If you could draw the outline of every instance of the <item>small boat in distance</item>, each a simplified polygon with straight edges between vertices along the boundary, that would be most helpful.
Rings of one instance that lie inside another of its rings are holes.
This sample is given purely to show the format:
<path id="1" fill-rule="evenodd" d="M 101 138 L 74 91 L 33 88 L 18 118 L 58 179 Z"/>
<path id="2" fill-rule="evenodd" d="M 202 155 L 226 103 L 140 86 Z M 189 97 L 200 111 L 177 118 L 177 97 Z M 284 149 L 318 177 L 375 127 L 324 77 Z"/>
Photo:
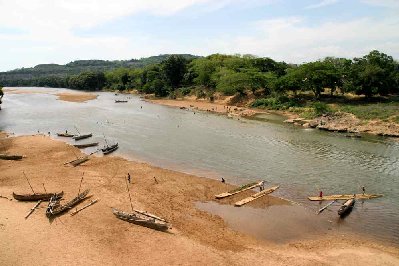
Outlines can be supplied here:
<path id="1" fill-rule="evenodd" d="M 129 101 L 125 100 L 115 100 L 115 103 L 126 103 Z"/>
<path id="2" fill-rule="evenodd" d="M 99 143 L 97 142 L 93 142 L 95 143 L 78 144 L 74 144 L 73 146 L 78 148 L 80 149 L 89 147 L 98 146 Z"/>
<path id="3" fill-rule="evenodd" d="M 62 137 L 73 137 L 76 135 L 70 134 L 66 132 L 67 133 L 57 133 L 57 136 Z"/>
<path id="4" fill-rule="evenodd" d="M 118 149 L 119 145 L 118 147 L 118 143 L 115 144 L 110 146 L 106 145 L 108 146 L 106 146 L 102 149 L 100 150 L 102 151 L 104 155 L 108 154 Z"/>
<path id="5" fill-rule="evenodd" d="M 262 191 L 252 195 L 239 201 L 234 204 L 235 207 L 239 207 L 244 205 L 257 199 L 267 195 L 273 192 L 279 188 L 279 186 L 275 186 L 268 189 L 262 190 Z"/>
<path id="6" fill-rule="evenodd" d="M 73 137 L 74 140 L 76 141 L 92 137 L 92 133 L 89 134 L 79 135 Z"/>
<path id="7" fill-rule="evenodd" d="M 347 200 L 340 208 L 338 211 L 338 215 L 341 217 L 343 217 L 351 212 L 355 203 L 355 199 L 353 198 L 348 200 Z"/>

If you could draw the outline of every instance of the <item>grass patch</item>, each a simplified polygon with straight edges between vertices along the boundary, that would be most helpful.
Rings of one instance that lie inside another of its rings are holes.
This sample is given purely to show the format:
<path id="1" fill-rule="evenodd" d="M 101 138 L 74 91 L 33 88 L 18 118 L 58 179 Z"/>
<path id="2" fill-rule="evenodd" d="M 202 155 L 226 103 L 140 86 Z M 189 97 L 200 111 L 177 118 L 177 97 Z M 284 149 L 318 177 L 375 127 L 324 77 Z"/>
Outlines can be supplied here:
<path id="1" fill-rule="evenodd" d="M 376 119 L 380 119 L 384 121 L 388 121 L 391 117 L 396 116 L 393 120 L 398 123 L 399 121 L 399 102 L 392 102 L 390 103 L 379 103 L 356 105 L 349 104 L 347 105 L 338 105 L 337 108 L 339 111 L 351 113 L 360 119 L 369 120 Z"/>

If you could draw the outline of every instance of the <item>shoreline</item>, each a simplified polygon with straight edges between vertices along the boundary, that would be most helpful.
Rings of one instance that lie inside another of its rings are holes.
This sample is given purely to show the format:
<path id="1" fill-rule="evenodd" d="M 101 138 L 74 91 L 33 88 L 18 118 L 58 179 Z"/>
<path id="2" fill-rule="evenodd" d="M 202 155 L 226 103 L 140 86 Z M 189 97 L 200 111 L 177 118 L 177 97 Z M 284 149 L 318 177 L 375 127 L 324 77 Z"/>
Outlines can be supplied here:
<path id="1" fill-rule="evenodd" d="M 289 111 L 273 110 L 267 110 L 243 107 L 232 105 L 228 105 L 224 102 L 220 102 L 216 101 L 212 103 L 205 100 L 197 100 L 185 98 L 181 99 L 170 99 L 154 98 L 143 96 L 143 99 L 148 102 L 193 111 L 197 110 L 221 114 L 240 119 L 242 117 L 253 117 L 260 114 L 276 114 L 286 118 L 284 122 L 290 123 L 296 126 L 307 128 L 313 128 L 321 130 L 328 131 L 350 134 L 366 134 L 382 136 L 395 138 L 399 138 L 399 124 L 377 120 L 364 121 L 357 118 L 352 114 L 348 113 L 342 113 L 338 112 L 331 115 L 325 115 L 312 119 L 306 119 L 302 118 L 297 114 Z"/>
<path id="2" fill-rule="evenodd" d="M 56 257 L 61 264 L 113 264 L 128 263 L 175 264 L 230 264 L 239 265 L 251 263 L 270 264 L 306 265 L 310 262 L 321 264 L 336 264 L 357 265 L 361 262 L 377 265 L 383 264 L 394 265 L 399 262 L 399 249 L 392 246 L 385 246 L 373 240 L 356 235 L 352 238 L 346 233 L 327 232 L 311 240 L 295 239 L 286 244 L 277 244 L 270 241 L 259 240 L 247 234 L 233 230 L 221 217 L 200 210 L 195 207 L 196 202 L 214 201 L 214 195 L 235 188 L 230 184 L 224 184 L 219 181 L 155 167 L 147 163 L 130 161 L 120 157 L 93 157 L 87 162 L 76 168 L 62 165 L 74 157 L 73 153 L 82 154 L 78 149 L 60 140 L 55 140 L 45 136 L 22 136 L 5 138 L 4 134 L 0 134 L 0 152 L 20 153 L 28 156 L 20 161 L 0 161 L 0 195 L 9 197 L 14 192 L 29 192 L 29 186 L 21 174 L 23 170 L 28 176 L 33 187 L 42 192 L 42 182 L 48 191 L 64 190 L 66 199 L 70 199 L 77 191 L 80 180 L 84 172 L 83 188 L 90 188 L 94 198 L 101 198 L 98 203 L 74 216 L 65 214 L 50 224 L 44 214 L 45 204 L 35 211 L 28 220 L 24 220 L 25 213 L 35 204 L 11 201 L 1 198 L 0 212 L 4 214 L 0 219 L 0 234 L 3 240 L 0 246 L 0 261 L 4 264 L 48 264 Z M 133 205 L 169 220 L 173 226 L 170 235 L 121 221 L 113 217 L 110 208 L 115 207 L 128 211 L 130 207 L 124 180 L 128 171 L 132 177 L 131 191 Z M 278 206 L 282 200 L 267 195 L 263 200 Z M 67 245 L 54 245 L 55 241 L 70 243 Z M 234 199 L 227 199 L 223 204 L 231 205 Z M 253 193 L 248 191 L 241 195 L 242 198 Z M 153 176 L 156 176 L 158 183 L 154 182 Z M 34 243 L 41 243 L 37 247 Z"/>

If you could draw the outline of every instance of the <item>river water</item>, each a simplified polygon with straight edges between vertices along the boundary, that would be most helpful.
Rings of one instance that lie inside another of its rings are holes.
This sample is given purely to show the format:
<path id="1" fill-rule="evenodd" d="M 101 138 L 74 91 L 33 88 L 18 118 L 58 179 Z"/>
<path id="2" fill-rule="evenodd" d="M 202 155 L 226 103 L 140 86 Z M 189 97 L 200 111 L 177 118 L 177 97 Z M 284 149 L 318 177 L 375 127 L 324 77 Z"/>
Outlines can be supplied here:
<path id="1" fill-rule="evenodd" d="M 129 96 L 129 103 L 115 104 L 114 99 L 124 99 L 128 97 L 105 92 L 98 93 L 100 97 L 86 103 L 75 103 L 56 100 L 55 93 L 69 91 L 65 89 L 33 88 L 19 88 L 15 90 L 30 90 L 36 93 L 24 94 L 6 93 L 3 100 L 3 109 L 0 113 L 0 129 L 20 135 L 46 132 L 74 131 L 75 125 L 81 133 L 93 131 L 94 138 L 103 142 L 103 134 L 109 142 L 118 142 L 121 148 L 113 154 L 137 160 L 147 161 L 157 166 L 217 179 L 223 177 L 230 183 L 240 184 L 250 181 L 263 179 L 268 181 L 267 185 L 280 185 L 280 189 L 273 194 L 297 202 L 312 212 L 321 206 L 317 203 L 308 201 L 306 196 L 317 195 L 320 190 L 325 194 L 344 194 L 360 193 L 361 186 L 366 186 L 366 192 L 384 194 L 384 197 L 357 203 L 352 213 L 343 221 L 338 219 L 336 212 L 338 205 L 324 212 L 322 218 L 329 221 L 334 227 L 368 234 L 382 241 L 399 244 L 399 142 L 380 137 L 366 136 L 359 139 L 347 138 L 341 134 L 301 128 L 282 123 L 282 118 L 271 115 L 254 120 L 240 119 L 229 119 L 221 115 L 177 109 L 144 102 L 138 96 Z"/>

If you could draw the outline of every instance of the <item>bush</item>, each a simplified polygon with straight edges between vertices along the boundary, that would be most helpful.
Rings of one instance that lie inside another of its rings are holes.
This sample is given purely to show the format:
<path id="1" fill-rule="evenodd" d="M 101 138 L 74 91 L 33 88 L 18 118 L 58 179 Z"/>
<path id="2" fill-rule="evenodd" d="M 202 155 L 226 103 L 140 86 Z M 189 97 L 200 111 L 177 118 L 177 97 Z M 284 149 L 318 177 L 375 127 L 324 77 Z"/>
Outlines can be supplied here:
<path id="1" fill-rule="evenodd" d="M 253 102 L 251 106 L 257 108 L 268 108 L 276 110 L 285 110 L 291 107 L 297 107 L 302 106 L 302 105 L 298 99 L 294 98 L 290 98 L 286 96 L 280 95 L 281 96 L 270 97 L 266 98 L 258 99 Z"/>
<path id="2" fill-rule="evenodd" d="M 322 115 L 323 114 L 330 113 L 331 111 L 330 107 L 325 103 L 321 102 L 315 102 L 312 104 L 313 110 L 314 108 L 314 113 L 318 116 Z"/>

